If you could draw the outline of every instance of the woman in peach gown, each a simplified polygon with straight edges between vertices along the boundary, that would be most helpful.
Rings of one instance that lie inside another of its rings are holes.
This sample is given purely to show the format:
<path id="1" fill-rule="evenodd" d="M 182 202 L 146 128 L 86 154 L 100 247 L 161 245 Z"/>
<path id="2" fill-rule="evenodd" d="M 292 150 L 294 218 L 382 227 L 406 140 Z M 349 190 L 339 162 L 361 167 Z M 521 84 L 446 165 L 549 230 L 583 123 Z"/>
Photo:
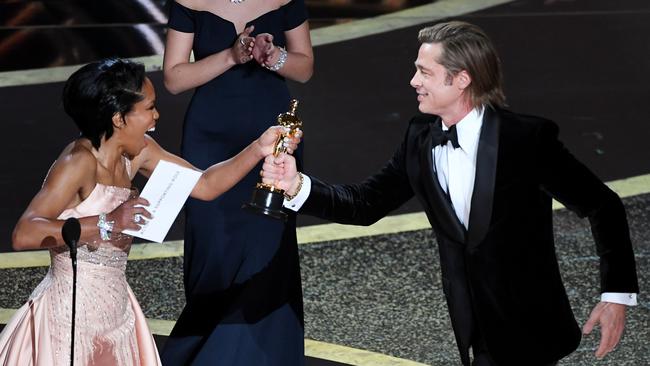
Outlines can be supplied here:
<path id="1" fill-rule="evenodd" d="M 64 220 L 70 217 L 78 218 L 81 225 L 81 236 L 78 251 L 74 362 L 79 365 L 159 365 L 160 361 L 157 350 L 143 313 L 126 281 L 125 269 L 132 238 L 120 232 L 127 229 L 137 230 L 150 215 L 146 208 L 148 202 L 131 194 L 131 181 L 136 171 L 149 177 L 159 160 L 165 160 L 194 169 L 190 164 L 160 147 L 146 132 L 153 130 L 159 117 L 155 104 L 155 92 L 151 81 L 146 77 L 143 65 L 128 60 L 110 59 L 85 65 L 66 81 L 63 94 L 64 109 L 81 130 L 81 136 L 66 147 L 51 168 L 42 187 L 19 220 L 13 234 L 13 249 L 50 249 L 51 264 L 47 275 L 30 296 L 28 302 L 17 311 L 0 335 L 0 365 L 68 365 L 70 361 L 72 288 L 72 269 L 69 251 L 60 235 Z M 278 127 L 271 127 L 235 157 L 207 168 L 191 193 L 192 197 L 204 200 L 212 200 L 233 186 L 271 152 L 277 139 L 283 131 Z M 295 150 L 299 138 L 284 141 L 289 150 Z"/>

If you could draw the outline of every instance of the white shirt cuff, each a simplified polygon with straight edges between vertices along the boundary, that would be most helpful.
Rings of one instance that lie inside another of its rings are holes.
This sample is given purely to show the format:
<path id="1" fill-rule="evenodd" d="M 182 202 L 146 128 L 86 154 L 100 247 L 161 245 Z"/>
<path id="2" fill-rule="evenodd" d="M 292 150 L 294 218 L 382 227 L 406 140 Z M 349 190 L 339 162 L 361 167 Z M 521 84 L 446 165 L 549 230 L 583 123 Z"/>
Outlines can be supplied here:
<path id="1" fill-rule="evenodd" d="M 306 201 L 311 191 L 311 179 L 306 175 L 300 173 L 303 177 L 303 183 L 300 190 L 292 200 L 285 199 L 283 203 L 284 207 L 296 212 L 299 211 L 302 206 Z"/>
<path id="2" fill-rule="evenodd" d="M 601 302 L 607 302 L 621 304 L 629 306 L 637 306 L 637 294 L 633 293 L 615 293 L 607 292 L 601 294 Z"/>

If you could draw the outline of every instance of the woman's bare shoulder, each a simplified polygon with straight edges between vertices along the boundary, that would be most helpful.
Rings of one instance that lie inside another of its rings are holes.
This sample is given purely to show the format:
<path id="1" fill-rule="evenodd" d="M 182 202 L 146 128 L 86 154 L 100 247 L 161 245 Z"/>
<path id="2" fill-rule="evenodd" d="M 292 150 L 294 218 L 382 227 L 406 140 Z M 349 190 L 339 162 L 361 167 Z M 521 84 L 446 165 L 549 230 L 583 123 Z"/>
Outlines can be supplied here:
<path id="1" fill-rule="evenodd" d="M 63 179 L 67 180 L 72 179 L 82 183 L 88 180 L 94 180 L 97 170 L 97 160 L 95 156 L 92 152 L 92 148 L 90 142 L 80 139 L 72 142 L 66 146 L 51 167 L 46 180 L 55 179 L 53 180 Z"/>
<path id="2" fill-rule="evenodd" d="M 76 165 L 81 164 L 83 168 L 90 168 L 90 164 L 96 169 L 96 165 L 97 159 L 92 151 L 93 149 L 91 143 L 85 139 L 78 139 L 68 144 L 61 153 L 57 160 Z"/>

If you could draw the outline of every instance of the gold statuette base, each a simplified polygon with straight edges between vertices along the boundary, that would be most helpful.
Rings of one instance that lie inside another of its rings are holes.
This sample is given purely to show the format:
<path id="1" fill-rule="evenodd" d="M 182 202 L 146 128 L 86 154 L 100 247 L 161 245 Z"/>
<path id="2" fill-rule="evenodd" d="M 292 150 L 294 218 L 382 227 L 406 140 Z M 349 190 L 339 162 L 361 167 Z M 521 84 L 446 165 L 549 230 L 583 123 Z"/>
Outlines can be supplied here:
<path id="1" fill-rule="evenodd" d="M 250 202 L 243 205 L 242 208 L 255 213 L 269 216 L 276 219 L 287 220 L 287 214 L 283 211 L 284 191 L 271 185 L 261 183 L 257 183 Z"/>

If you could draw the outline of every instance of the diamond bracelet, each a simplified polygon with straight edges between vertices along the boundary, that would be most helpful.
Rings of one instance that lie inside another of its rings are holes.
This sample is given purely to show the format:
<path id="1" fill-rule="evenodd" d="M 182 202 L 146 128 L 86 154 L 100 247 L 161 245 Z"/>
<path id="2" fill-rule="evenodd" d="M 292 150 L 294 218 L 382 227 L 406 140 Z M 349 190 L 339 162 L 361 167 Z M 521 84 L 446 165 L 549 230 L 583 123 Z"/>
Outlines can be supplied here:
<path id="1" fill-rule="evenodd" d="M 285 48 L 281 47 L 277 47 L 280 51 L 280 55 L 278 60 L 274 65 L 270 66 L 264 65 L 264 67 L 272 71 L 276 72 L 282 68 L 286 62 L 288 53 Z"/>
<path id="2" fill-rule="evenodd" d="M 98 219 L 97 226 L 99 229 L 99 231 L 101 239 L 105 241 L 110 240 L 111 236 L 111 232 L 113 231 L 114 225 L 114 221 L 108 221 L 105 213 L 100 213 Z"/>

